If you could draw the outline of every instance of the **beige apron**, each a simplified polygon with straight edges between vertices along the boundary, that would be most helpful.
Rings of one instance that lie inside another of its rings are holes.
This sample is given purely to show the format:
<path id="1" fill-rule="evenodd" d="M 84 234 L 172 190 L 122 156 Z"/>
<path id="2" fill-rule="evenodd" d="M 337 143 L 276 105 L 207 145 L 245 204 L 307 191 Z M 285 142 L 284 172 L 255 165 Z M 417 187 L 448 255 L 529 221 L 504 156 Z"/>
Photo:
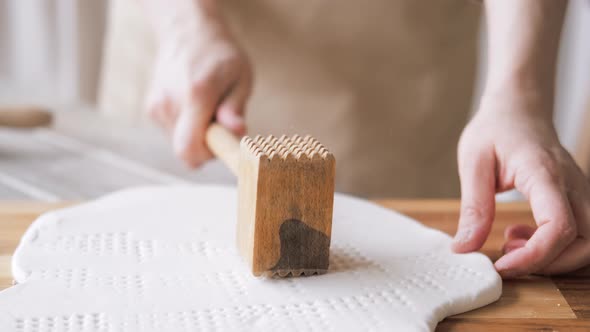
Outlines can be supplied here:
<path id="1" fill-rule="evenodd" d="M 470 109 L 475 72 L 480 5 L 468 0 L 375 0 L 371 1 L 343 0 L 338 1 L 318 0 L 299 1 L 291 0 L 224 0 L 224 12 L 236 36 L 250 56 L 255 69 L 256 83 L 248 108 L 249 132 L 255 134 L 312 134 L 333 151 L 337 161 L 337 190 L 372 197 L 448 197 L 460 194 L 456 166 L 456 144 Z M 103 92 L 103 98 L 109 109 L 115 106 Z M 138 104 L 142 93 L 135 93 Z"/>

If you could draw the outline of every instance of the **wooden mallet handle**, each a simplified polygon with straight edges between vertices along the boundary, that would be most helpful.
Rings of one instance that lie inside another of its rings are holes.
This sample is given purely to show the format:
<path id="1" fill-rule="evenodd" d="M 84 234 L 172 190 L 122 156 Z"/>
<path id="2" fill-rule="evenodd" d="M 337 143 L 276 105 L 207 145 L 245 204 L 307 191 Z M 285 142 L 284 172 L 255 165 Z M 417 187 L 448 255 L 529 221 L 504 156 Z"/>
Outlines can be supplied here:
<path id="1" fill-rule="evenodd" d="M 52 113 L 48 110 L 44 108 L 35 106 L 0 106 L 0 126 L 19 128 L 31 128 L 45 126 L 49 125 L 52 121 Z"/>
<path id="2" fill-rule="evenodd" d="M 223 161 L 227 167 L 229 167 L 233 174 L 237 176 L 239 168 L 240 140 L 229 130 L 216 123 L 212 123 L 208 128 L 206 134 L 206 141 L 209 148 L 217 158 Z"/>

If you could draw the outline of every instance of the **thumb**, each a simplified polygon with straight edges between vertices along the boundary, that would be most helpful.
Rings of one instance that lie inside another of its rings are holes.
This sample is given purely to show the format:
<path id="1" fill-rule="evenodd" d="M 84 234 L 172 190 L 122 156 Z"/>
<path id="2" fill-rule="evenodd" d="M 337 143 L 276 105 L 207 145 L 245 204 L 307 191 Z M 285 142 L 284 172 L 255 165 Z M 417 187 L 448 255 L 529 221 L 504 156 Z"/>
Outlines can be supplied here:
<path id="1" fill-rule="evenodd" d="M 470 153 L 460 153 L 459 160 L 459 170 L 461 185 L 461 209 L 459 223 L 457 232 L 454 238 L 452 247 L 454 251 L 460 253 L 469 252 L 480 249 L 484 243 L 490 231 L 495 212 L 495 190 L 496 186 L 495 157 L 493 147 L 489 147 L 484 149 L 478 149 L 474 150 Z"/>

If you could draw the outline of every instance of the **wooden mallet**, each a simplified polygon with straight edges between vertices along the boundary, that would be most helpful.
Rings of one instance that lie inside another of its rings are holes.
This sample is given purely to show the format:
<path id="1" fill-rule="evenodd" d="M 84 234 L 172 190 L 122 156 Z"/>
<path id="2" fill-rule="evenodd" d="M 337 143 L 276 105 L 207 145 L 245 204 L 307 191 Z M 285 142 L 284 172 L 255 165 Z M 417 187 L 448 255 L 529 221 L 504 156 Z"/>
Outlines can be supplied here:
<path id="1" fill-rule="evenodd" d="M 309 135 L 304 138 L 298 136 L 277 138 L 273 136 L 251 138 L 246 136 L 240 141 L 229 131 L 217 124 L 212 124 L 208 129 L 206 136 L 207 143 L 211 151 L 229 167 L 238 178 L 238 190 L 239 196 L 237 234 L 238 249 L 248 263 L 255 276 L 293 276 L 321 274 L 328 270 L 334 190 L 335 160 L 332 154 L 321 144 Z"/>
<path id="2" fill-rule="evenodd" d="M 2 105 L 0 108 L 0 127 L 23 128 L 32 128 L 46 126 L 52 123 L 53 115 L 49 110 L 40 106 L 30 106 L 22 105 L 16 106 Z"/>

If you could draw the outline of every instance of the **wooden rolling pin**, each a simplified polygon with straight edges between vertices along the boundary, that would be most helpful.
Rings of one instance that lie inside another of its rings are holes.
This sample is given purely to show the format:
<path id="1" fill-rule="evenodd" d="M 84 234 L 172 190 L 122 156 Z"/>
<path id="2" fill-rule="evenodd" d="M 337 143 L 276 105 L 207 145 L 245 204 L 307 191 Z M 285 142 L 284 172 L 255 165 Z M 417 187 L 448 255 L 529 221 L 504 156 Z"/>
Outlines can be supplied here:
<path id="1" fill-rule="evenodd" d="M 0 126 L 16 128 L 31 128 L 43 126 L 48 126 L 52 121 L 52 113 L 48 110 L 44 108 L 35 106 L 0 106 Z"/>
<path id="2" fill-rule="evenodd" d="M 273 136 L 251 138 L 246 136 L 240 141 L 229 131 L 217 124 L 212 124 L 207 131 L 206 140 L 211 151 L 229 167 L 238 178 L 238 190 L 239 196 L 237 234 L 238 249 L 250 266 L 253 274 L 257 276 L 298 276 L 326 273 L 328 268 L 334 192 L 335 158 L 321 143 L 309 136 L 303 138 L 299 136 L 277 138 Z"/>

